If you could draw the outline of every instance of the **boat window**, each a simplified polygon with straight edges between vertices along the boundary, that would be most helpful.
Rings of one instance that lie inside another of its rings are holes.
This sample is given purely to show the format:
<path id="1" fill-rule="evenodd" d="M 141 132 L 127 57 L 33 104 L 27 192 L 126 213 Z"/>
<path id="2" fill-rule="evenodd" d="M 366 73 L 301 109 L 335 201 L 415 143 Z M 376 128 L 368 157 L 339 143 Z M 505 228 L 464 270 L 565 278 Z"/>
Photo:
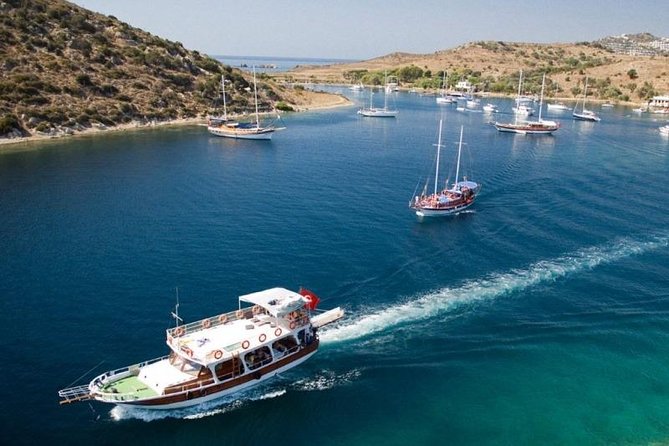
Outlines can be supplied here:
<path id="1" fill-rule="evenodd" d="M 240 375 L 243 371 L 242 365 L 238 358 L 234 358 L 227 361 L 220 363 L 215 366 L 215 372 L 217 376 L 220 380 L 227 379 Z"/>
<path id="2" fill-rule="evenodd" d="M 195 363 L 180 356 L 176 355 L 175 354 L 174 358 L 170 358 L 170 362 L 174 367 L 183 372 L 196 376 L 199 374 L 201 366 Z"/>
<path id="3" fill-rule="evenodd" d="M 205 377 L 210 378 L 212 375 L 211 371 L 208 367 L 202 366 L 201 365 L 198 376 L 199 378 Z"/>
<path id="4" fill-rule="evenodd" d="M 272 348 L 274 352 L 275 357 L 281 357 L 287 354 L 291 353 L 295 350 L 297 346 L 297 342 L 293 336 L 287 336 L 283 338 L 276 341 L 272 344 Z"/>
<path id="5" fill-rule="evenodd" d="M 266 346 L 257 349 L 246 354 L 244 358 L 246 365 L 249 370 L 253 370 L 271 362 L 272 358 L 269 348 Z"/>

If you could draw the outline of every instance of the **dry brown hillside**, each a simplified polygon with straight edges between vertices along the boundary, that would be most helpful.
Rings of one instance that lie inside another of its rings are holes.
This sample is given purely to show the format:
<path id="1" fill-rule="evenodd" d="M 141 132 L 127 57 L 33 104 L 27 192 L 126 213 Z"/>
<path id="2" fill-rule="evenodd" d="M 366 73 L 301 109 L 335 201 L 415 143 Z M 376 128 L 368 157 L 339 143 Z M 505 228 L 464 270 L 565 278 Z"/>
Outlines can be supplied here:
<path id="1" fill-rule="evenodd" d="M 426 54 L 393 53 L 385 56 L 361 62 L 314 67 L 301 67 L 288 74 L 288 80 L 317 82 L 348 83 L 361 81 L 367 84 L 378 84 L 382 82 L 384 72 L 397 77 L 403 86 L 430 89 L 439 88 L 443 69 L 447 72 L 449 85 L 454 85 L 458 80 L 467 79 L 475 85 L 479 91 L 512 94 L 517 87 L 518 72 L 522 69 L 527 77 L 526 92 L 537 93 L 541 83 L 541 74 L 545 72 L 549 81 L 548 96 L 573 97 L 580 94 L 585 77 L 589 78 L 589 96 L 614 101 L 644 102 L 653 95 L 669 92 L 669 56 L 632 56 L 613 53 L 596 44 L 585 43 L 575 44 L 549 44 L 486 42 L 474 42 L 453 49 Z"/>
<path id="2" fill-rule="evenodd" d="M 181 43 L 169 41 L 122 22 L 113 17 L 96 13 L 62 0 L 0 0 L 0 137 L 68 134 L 94 127 L 112 127 L 122 124 L 141 124 L 204 116 L 211 111 L 220 92 L 219 86 L 222 74 L 230 82 L 226 88 L 228 111 L 235 113 L 253 109 L 252 75 L 225 65 L 197 51 L 186 49 Z M 260 75 L 258 83 L 260 108 L 265 110 L 303 108 L 325 101 L 333 96 L 312 92 L 287 89 Z"/>

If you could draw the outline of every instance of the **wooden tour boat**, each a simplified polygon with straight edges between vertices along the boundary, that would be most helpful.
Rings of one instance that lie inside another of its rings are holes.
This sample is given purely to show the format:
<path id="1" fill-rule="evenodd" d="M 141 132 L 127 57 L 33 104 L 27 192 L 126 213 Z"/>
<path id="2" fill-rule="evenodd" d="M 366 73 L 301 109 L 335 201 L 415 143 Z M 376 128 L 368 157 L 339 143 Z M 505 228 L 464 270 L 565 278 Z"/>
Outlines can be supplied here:
<path id="1" fill-rule="evenodd" d="M 149 409 L 171 409 L 192 406 L 237 392 L 267 380 L 302 363 L 316 352 L 319 346 L 318 328 L 343 318 L 344 312 L 340 307 L 315 314 L 319 298 L 309 290 L 301 289 L 298 293 L 282 288 L 273 288 L 239 297 L 239 309 L 179 326 L 178 307 L 174 315 L 178 326 L 166 330 L 166 342 L 171 351 L 168 355 L 100 374 L 88 384 L 60 390 L 61 404 L 88 400 Z"/>

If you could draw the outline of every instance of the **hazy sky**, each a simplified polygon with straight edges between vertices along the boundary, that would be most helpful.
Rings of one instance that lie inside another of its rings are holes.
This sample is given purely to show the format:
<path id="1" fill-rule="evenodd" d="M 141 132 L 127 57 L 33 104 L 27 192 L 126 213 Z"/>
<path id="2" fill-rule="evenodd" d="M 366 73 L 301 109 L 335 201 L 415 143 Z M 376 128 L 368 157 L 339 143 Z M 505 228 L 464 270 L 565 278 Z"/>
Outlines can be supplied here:
<path id="1" fill-rule="evenodd" d="M 157 1 L 127 0 L 73 0 L 76 4 L 100 13 L 107 14 L 157 35 L 183 43 L 185 47 L 212 55 L 310 57 L 354 59 L 367 59 L 398 51 L 417 53 L 429 53 L 477 40 L 497 40 L 523 42 L 570 42 L 595 40 L 605 36 L 626 33 L 649 32 L 662 37 L 669 37 L 669 5 L 666 0 L 471 0 L 467 1 L 431 0 L 398 1 L 394 0 L 235 0 L 161 0 Z"/>

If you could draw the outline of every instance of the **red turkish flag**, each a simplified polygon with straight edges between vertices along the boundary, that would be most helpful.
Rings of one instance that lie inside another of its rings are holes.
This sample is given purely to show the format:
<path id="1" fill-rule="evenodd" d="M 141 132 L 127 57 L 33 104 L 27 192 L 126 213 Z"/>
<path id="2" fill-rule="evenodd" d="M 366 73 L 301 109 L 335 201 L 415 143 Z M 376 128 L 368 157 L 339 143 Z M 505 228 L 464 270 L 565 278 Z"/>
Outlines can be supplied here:
<path id="1" fill-rule="evenodd" d="M 310 310 L 315 310 L 317 306 L 320 301 L 320 299 L 316 294 L 311 291 L 304 288 L 300 288 L 299 293 L 300 294 L 305 297 L 308 301 L 308 303 L 304 306 Z"/>

